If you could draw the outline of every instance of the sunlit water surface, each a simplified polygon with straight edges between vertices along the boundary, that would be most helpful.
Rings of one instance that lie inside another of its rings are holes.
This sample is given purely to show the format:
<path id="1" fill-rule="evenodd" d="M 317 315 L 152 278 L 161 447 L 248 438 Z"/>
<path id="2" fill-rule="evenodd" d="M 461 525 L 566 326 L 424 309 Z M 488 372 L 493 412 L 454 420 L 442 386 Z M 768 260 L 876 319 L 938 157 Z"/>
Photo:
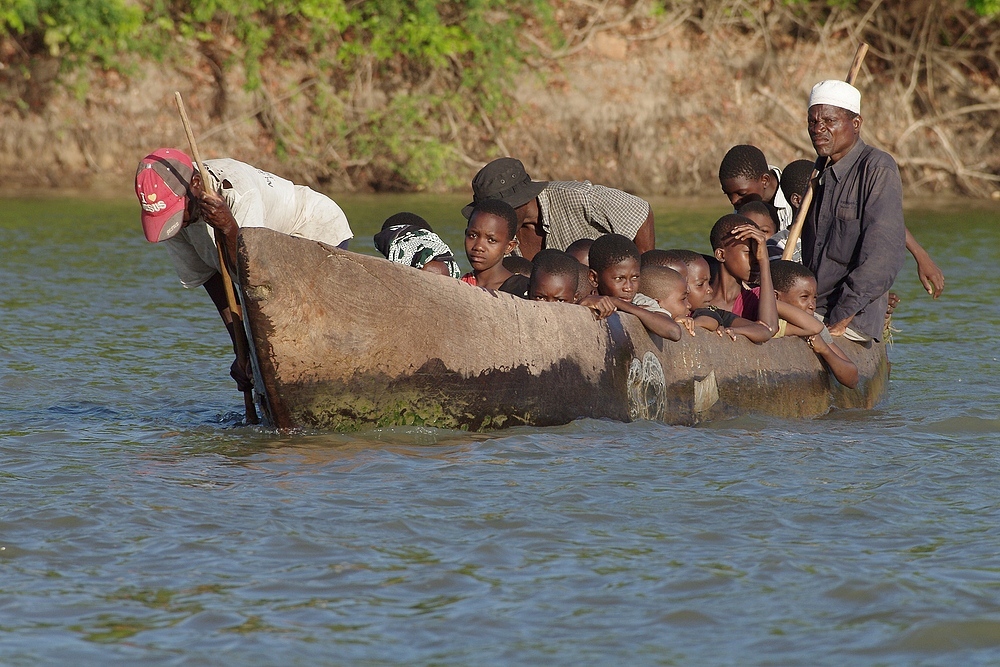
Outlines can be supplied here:
<path id="1" fill-rule="evenodd" d="M 750 418 L 697 429 L 584 420 L 562 427 L 477 434 L 405 428 L 349 435 L 273 432 L 242 425 L 241 400 L 227 376 L 230 353 L 224 331 L 203 290 L 182 290 L 163 250 L 143 241 L 133 202 L 2 201 L 0 285 L 0 664 L 68 664 L 443 664 L 466 664 L 961 665 L 1000 664 L 1000 383 L 1000 273 L 997 266 L 999 208 L 955 206 L 909 212 L 908 223 L 948 275 L 946 295 L 936 302 L 921 294 L 911 259 L 901 273 L 890 397 L 873 412 L 839 412 L 811 422 Z M 386 216 L 402 209 L 422 213 L 461 256 L 460 198 L 351 197 L 340 199 L 358 235 L 352 248 L 372 253 L 371 236 Z M 707 228 L 724 207 L 657 201 L 658 245 L 707 249 Z"/>

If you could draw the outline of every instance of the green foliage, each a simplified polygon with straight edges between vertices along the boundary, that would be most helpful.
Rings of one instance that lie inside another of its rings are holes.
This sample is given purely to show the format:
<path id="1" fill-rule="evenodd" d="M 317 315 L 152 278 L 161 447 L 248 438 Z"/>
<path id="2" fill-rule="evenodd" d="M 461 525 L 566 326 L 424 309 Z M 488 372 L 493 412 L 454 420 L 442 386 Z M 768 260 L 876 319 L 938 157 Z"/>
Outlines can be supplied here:
<path id="1" fill-rule="evenodd" d="M 981 16 L 995 16 L 1000 14 L 1000 0 L 967 0 L 967 6 Z"/>
<path id="2" fill-rule="evenodd" d="M 0 37 L 11 35 L 43 45 L 49 56 L 63 58 L 69 65 L 96 59 L 105 65 L 112 65 L 120 53 L 134 49 L 142 20 L 141 8 L 120 0 L 0 0 Z"/>

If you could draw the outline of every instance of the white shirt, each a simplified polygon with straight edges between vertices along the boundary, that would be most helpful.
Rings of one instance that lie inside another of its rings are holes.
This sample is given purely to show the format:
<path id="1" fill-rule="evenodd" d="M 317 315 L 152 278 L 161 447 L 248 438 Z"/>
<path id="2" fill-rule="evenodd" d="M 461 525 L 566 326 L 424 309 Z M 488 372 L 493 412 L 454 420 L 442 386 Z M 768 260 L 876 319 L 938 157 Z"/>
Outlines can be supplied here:
<path id="1" fill-rule="evenodd" d="M 790 204 L 786 199 L 780 187 L 781 169 L 772 165 L 768 165 L 769 169 L 775 176 L 779 184 L 772 203 L 777 210 L 780 224 L 779 231 L 789 228 L 793 222 L 793 210 Z"/>
<path id="2" fill-rule="evenodd" d="M 293 236 L 318 241 L 335 246 L 353 237 L 346 215 L 333 200 L 310 189 L 233 159 L 224 158 L 205 161 L 205 166 L 216 185 L 216 190 L 228 205 L 239 228 L 264 227 Z M 220 270 L 214 239 L 214 230 L 202 220 L 198 219 L 182 229 L 178 234 L 163 242 L 183 286 L 189 288 L 201 286 Z"/>

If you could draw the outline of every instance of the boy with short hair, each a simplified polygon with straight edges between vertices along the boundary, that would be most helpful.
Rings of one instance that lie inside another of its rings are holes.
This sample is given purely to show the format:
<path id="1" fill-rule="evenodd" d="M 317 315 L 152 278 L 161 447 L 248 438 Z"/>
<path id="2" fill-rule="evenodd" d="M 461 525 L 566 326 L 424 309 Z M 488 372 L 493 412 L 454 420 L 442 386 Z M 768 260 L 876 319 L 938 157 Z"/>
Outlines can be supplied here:
<path id="1" fill-rule="evenodd" d="M 797 215 L 809 183 L 815 165 L 811 160 L 801 159 L 789 163 L 782 172 L 780 187 L 785 199 L 789 204 L 793 212 L 793 216 Z"/>
<path id="2" fill-rule="evenodd" d="M 677 272 L 687 281 L 688 269 L 685 259 L 687 251 L 675 249 L 668 250 L 655 249 L 642 253 L 640 262 L 642 271 L 651 266 L 657 266 L 670 268 Z"/>
<path id="3" fill-rule="evenodd" d="M 595 240 L 589 252 L 589 257 L 592 280 L 597 284 L 598 295 L 612 297 L 616 309 L 636 316 L 649 331 L 669 340 L 679 340 L 681 332 L 679 325 L 666 315 L 648 310 L 631 302 L 638 290 L 640 274 L 640 254 L 635 244 L 625 236 L 617 234 L 606 234 Z"/>
<path id="4" fill-rule="evenodd" d="M 527 294 L 529 279 L 522 275 L 514 274 L 503 266 L 502 259 L 516 247 L 517 216 L 513 208 L 501 200 L 485 200 L 477 204 L 469 217 L 465 237 L 465 246 L 467 257 L 473 270 L 461 278 L 462 282 L 488 289 L 506 292 L 523 298 Z"/>
<path id="5" fill-rule="evenodd" d="M 750 220 L 737 214 L 729 214 L 720 218 L 713 227 L 710 237 L 715 257 L 719 263 L 718 274 L 712 286 L 713 296 L 710 304 L 721 310 L 731 312 L 740 317 L 759 323 L 762 327 L 739 332 L 754 342 L 763 342 L 772 337 L 778 326 L 777 308 L 772 285 L 764 233 Z M 755 268 L 759 270 L 760 286 L 750 289 L 745 286 Z"/>
<path id="6" fill-rule="evenodd" d="M 786 228 L 792 223 L 793 215 L 791 208 L 780 188 L 781 172 L 777 167 L 769 165 L 762 151 L 753 145 L 738 145 L 729 150 L 720 164 L 719 177 L 722 189 L 735 209 L 750 201 L 759 200 L 771 203 L 779 212 L 779 228 Z"/>
<path id="7" fill-rule="evenodd" d="M 691 307 L 686 279 L 676 271 L 668 267 L 660 266 L 647 266 L 641 269 L 640 278 L 640 293 L 633 299 L 634 303 L 649 308 L 653 303 L 661 309 L 676 322 L 686 329 L 694 336 L 695 321 L 690 317 Z M 639 299 L 644 296 L 648 297 L 652 303 L 648 305 Z"/>
<path id="8" fill-rule="evenodd" d="M 773 261 L 771 268 L 779 316 L 779 329 L 774 337 L 793 336 L 802 336 L 840 383 L 850 388 L 856 387 L 859 380 L 857 367 L 836 344 L 822 320 L 815 317 L 816 297 L 817 290 L 815 277 L 808 268 L 798 263 L 784 260 Z"/>
<path id="9" fill-rule="evenodd" d="M 536 254 L 532 262 L 533 266 L 530 276 L 528 299 L 537 301 L 576 303 L 579 278 L 579 262 L 574 258 L 566 253 L 556 249 L 543 249 Z"/>
<path id="10" fill-rule="evenodd" d="M 530 277 L 533 268 L 532 261 L 520 256 L 514 255 L 506 255 L 502 262 L 504 267 L 512 273 Z"/>
<path id="11" fill-rule="evenodd" d="M 748 218 L 762 230 L 767 238 L 772 237 L 778 231 L 779 225 L 778 213 L 776 208 L 772 204 L 762 201 L 752 201 L 741 205 L 737 211 L 739 215 Z"/>
<path id="12" fill-rule="evenodd" d="M 572 256 L 580 263 L 589 267 L 589 252 L 593 243 L 593 239 L 587 238 L 581 238 L 570 244 L 566 249 L 566 253 Z"/>

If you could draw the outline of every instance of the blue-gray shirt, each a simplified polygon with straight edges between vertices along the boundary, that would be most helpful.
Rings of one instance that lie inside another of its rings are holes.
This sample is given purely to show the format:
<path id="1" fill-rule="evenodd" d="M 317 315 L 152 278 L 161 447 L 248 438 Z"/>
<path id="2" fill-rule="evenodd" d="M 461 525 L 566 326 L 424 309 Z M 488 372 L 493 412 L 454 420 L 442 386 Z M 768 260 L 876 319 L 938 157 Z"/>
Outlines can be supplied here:
<path id="1" fill-rule="evenodd" d="M 823 172 L 802 232 L 802 260 L 817 276 L 817 313 L 824 315 L 827 323 L 834 324 L 852 316 L 851 328 L 876 340 L 882 339 L 888 292 L 905 260 L 905 229 L 902 207 L 902 187 L 897 165 L 890 155 L 866 144 L 859 138 L 849 153 Z"/>

